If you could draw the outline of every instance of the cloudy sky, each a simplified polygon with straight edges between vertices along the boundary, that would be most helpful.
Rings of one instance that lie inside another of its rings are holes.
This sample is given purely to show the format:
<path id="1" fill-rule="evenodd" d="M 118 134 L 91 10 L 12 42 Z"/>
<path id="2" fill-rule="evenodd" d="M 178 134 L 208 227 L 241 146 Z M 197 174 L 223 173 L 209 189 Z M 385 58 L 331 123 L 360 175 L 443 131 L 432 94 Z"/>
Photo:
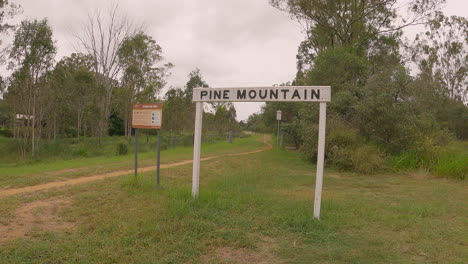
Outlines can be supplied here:
<path id="1" fill-rule="evenodd" d="M 267 86 L 292 80 L 295 75 L 295 57 L 298 45 L 303 38 L 300 26 L 292 21 L 287 15 L 270 6 L 268 0 L 176 0 L 172 1 L 162 0 L 116 0 L 124 11 L 135 20 L 146 25 L 146 32 L 154 38 L 162 47 L 165 58 L 174 64 L 168 86 L 183 87 L 187 80 L 188 73 L 196 67 L 200 69 L 206 82 L 212 87 L 255 86 Z M 57 60 L 75 51 L 73 47 L 76 40 L 73 36 L 80 33 L 81 24 L 89 13 L 98 8 L 105 10 L 111 2 L 106 0 L 16 0 L 23 6 L 23 13 L 17 19 L 48 17 L 58 48 Z M 448 14 L 468 17 L 468 0 L 449 0 L 444 11 Z M 245 119 L 251 114 L 260 110 L 261 103 L 237 103 L 236 107 L 239 121 Z"/>

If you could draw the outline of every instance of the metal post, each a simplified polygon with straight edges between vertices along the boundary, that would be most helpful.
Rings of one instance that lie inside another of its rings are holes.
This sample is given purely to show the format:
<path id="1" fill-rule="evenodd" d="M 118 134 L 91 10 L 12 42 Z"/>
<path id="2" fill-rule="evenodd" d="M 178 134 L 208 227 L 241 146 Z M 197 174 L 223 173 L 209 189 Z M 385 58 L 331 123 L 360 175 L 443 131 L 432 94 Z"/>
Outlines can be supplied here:
<path id="1" fill-rule="evenodd" d="M 157 132 L 157 165 L 156 184 L 159 189 L 160 186 L 160 143 L 161 139 L 160 134 L 160 129 L 158 129 Z"/>
<path id="2" fill-rule="evenodd" d="M 277 146 L 279 150 L 280 147 L 280 120 L 277 120 Z"/>
<path id="3" fill-rule="evenodd" d="M 193 198 L 198 197 L 199 191 L 199 185 L 200 163 L 201 140 L 202 125 L 203 102 L 196 102 L 195 124 L 194 135 L 194 142 L 193 159 L 193 163 L 192 186 L 192 194 Z"/>
<path id="4" fill-rule="evenodd" d="M 325 142 L 326 118 L 326 103 L 320 103 L 319 122 L 318 148 L 317 163 L 316 181 L 315 190 L 314 211 L 313 213 L 315 218 L 319 219 L 320 217 L 321 197 L 323 181 L 324 160 Z"/>
<path id="5" fill-rule="evenodd" d="M 134 155 L 134 172 L 135 178 L 137 177 L 138 169 L 138 128 L 135 128 L 134 131 L 135 140 Z"/>

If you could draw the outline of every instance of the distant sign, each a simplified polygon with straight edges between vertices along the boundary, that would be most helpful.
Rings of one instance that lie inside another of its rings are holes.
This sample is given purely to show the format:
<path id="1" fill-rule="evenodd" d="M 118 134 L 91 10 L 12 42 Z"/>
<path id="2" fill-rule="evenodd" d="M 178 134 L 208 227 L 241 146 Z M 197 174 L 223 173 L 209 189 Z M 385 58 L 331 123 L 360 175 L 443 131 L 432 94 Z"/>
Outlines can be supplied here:
<path id="1" fill-rule="evenodd" d="M 195 88 L 193 91 L 193 102 L 259 102 L 272 101 L 295 102 L 330 102 L 331 98 L 330 86 L 277 86 L 273 87 L 259 87 L 237 88 Z"/>
<path id="2" fill-rule="evenodd" d="M 276 119 L 277 121 L 281 121 L 282 119 L 282 111 L 281 110 L 277 110 L 276 115 Z"/>
<path id="3" fill-rule="evenodd" d="M 134 128 L 161 129 L 162 119 L 162 104 L 133 104 L 132 123 L 132 127 Z"/>

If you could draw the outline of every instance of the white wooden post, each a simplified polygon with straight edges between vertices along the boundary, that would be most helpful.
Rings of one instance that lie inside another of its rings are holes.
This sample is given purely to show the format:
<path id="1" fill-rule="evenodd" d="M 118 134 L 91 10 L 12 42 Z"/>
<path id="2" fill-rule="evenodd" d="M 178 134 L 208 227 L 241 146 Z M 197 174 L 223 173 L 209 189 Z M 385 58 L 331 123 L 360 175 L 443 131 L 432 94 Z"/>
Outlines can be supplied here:
<path id="1" fill-rule="evenodd" d="M 199 191 L 199 185 L 200 163 L 201 140 L 202 127 L 203 107 L 203 102 L 196 102 L 195 124 L 194 135 L 194 139 L 193 162 L 192 185 L 192 195 L 194 198 L 198 197 Z"/>
<path id="2" fill-rule="evenodd" d="M 324 161 L 325 141 L 326 119 L 326 103 L 320 102 L 319 121 L 318 149 L 317 162 L 316 182 L 315 189 L 314 212 L 314 218 L 320 219 L 320 216 L 321 199 L 323 180 Z"/>

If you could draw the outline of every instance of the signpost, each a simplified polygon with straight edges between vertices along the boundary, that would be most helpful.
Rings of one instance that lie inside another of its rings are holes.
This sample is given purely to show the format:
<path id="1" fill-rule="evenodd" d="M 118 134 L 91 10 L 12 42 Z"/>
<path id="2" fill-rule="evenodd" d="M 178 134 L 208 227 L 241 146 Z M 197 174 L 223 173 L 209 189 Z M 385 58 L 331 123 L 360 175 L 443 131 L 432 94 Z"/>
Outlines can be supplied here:
<path id="1" fill-rule="evenodd" d="M 138 169 L 138 128 L 151 129 L 157 129 L 157 157 L 156 168 L 157 166 L 156 175 L 156 183 L 159 188 L 160 184 L 160 130 L 162 123 L 162 104 L 133 104 L 132 121 L 132 126 L 135 130 L 135 142 L 134 171 L 135 177 L 137 177 Z"/>
<path id="2" fill-rule="evenodd" d="M 280 147 L 280 123 L 282 116 L 282 112 L 281 110 L 277 110 L 276 114 L 277 124 L 278 124 L 277 129 L 277 146 L 279 150 Z"/>
<path id="3" fill-rule="evenodd" d="M 314 217 L 319 219 L 320 215 L 321 196 L 323 180 L 326 115 L 326 103 L 331 101 L 331 90 L 330 86 L 278 86 L 274 87 L 245 87 L 223 88 L 194 88 L 192 101 L 196 103 L 194 144 L 193 161 L 192 188 L 192 196 L 197 197 L 199 193 L 200 155 L 201 142 L 203 102 L 263 102 L 270 101 L 293 102 L 320 102 L 319 124 L 318 147 L 317 166 L 315 192 L 314 207 Z"/>

